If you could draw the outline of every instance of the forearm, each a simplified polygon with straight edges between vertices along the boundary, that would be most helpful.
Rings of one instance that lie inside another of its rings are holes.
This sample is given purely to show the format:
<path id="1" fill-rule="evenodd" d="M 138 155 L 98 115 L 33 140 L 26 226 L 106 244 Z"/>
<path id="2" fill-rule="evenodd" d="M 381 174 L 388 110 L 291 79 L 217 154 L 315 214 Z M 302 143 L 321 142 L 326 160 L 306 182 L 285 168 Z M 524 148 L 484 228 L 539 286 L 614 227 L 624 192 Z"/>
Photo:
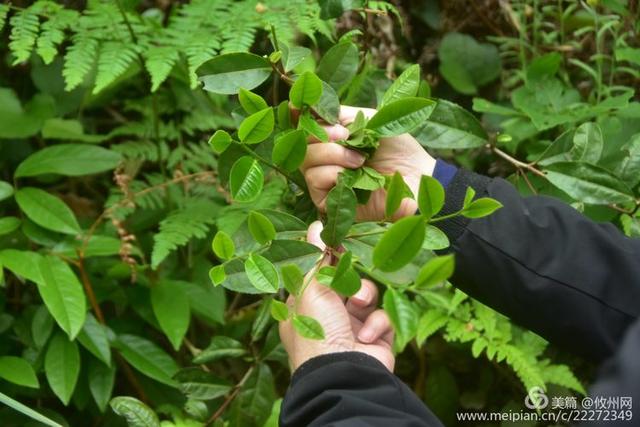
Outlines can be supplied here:
<path id="1" fill-rule="evenodd" d="M 280 420 L 280 427 L 305 426 L 315 427 L 329 425 L 338 427 L 363 426 L 433 427 L 442 425 L 439 421 L 408 387 L 373 357 L 357 352 L 344 352 L 321 356 L 311 359 L 305 363 L 294 373 L 290 387 L 285 396 L 282 406 Z"/>
<path id="2" fill-rule="evenodd" d="M 550 340 L 597 359 L 607 357 L 615 351 L 625 330 L 640 314 L 640 242 L 627 238 L 611 225 L 595 223 L 565 204 L 552 198 L 540 196 L 522 198 L 509 183 L 500 179 L 490 179 L 460 169 L 447 187 L 447 199 L 443 214 L 453 212 L 460 208 L 466 187 L 471 186 L 477 190 L 477 197 L 494 197 L 505 206 L 487 218 L 471 220 L 458 217 L 440 224 L 451 241 L 457 264 L 455 273 L 451 280 L 454 285 L 521 324 Z"/>

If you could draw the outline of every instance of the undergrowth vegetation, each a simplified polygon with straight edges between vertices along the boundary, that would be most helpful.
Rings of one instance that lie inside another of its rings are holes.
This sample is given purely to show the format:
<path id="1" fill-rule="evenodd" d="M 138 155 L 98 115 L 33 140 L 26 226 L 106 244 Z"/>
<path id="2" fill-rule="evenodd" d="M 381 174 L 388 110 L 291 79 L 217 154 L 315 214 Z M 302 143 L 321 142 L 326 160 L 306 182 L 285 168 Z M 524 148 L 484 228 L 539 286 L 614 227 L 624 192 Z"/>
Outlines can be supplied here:
<path id="1" fill-rule="evenodd" d="M 455 425 L 455 411 L 519 409 L 528 390 L 537 385 L 553 395 L 585 394 L 593 367 L 461 292 L 447 281 L 454 268 L 454 256 L 434 254 L 450 244 L 437 222 L 457 215 L 475 218 L 492 214 L 501 204 L 468 191 L 462 210 L 443 216 L 444 190 L 434 178 L 423 177 L 414 195 L 398 174 L 385 176 L 366 166 L 343 174 L 328 198 L 326 214 L 316 212 L 299 169 L 309 138 L 327 140 L 318 122 L 336 123 L 340 104 L 378 109 L 373 117 L 356 116 L 345 145 L 372 156 L 381 138 L 409 132 L 434 155 L 476 171 L 510 180 L 524 194 L 544 194 L 562 199 L 595 220 L 611 222 L 629 236 L 640 237 L 640 103 L 636 92 L 640 82 L 638 2 L 617 0 L 579 2 L 557 1 L 447 1 L 297 0 L 87 1 L 86 7 L 49 0 L 0 4 L 1 47 L 0 88 L 0 396 L 2 425 L 28 425 L 36 420 L 48 425 L 274 426 L 290 374 L 276 321 L 291 318 L 298 334 L 321 339 L 322 326 L 285 305 L 286 295 L 305 292 L 304 274 L 312 270 L 321 282 L 346 296 L 356 292 L 362 276 L 375 280 L 396 331 L 397 372 L 447 425 Z M 384 222 L 355 222 L 356 206 L 382 187 L 388 192 Z M 339 260 L 335 266 L 318 268 L 321 251 L 303 240 L 308 223 L 320 217 L 326 225 L 321 237 Z M 414 198 L 421 214 L 393 222 L 394 214 L 404 199 Z"/>

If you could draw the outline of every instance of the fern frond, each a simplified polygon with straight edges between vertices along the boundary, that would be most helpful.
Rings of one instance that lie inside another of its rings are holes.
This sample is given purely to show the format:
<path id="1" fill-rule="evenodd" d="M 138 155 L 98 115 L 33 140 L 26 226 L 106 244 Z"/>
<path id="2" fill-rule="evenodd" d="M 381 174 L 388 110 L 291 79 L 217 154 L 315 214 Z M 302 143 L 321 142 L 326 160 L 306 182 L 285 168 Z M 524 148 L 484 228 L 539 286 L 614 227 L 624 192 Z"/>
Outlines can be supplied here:
<path id="1" fill-rule="evenodd" d="M 548 383 L 555 384 L 576 391 L 586 396 L 586 390 L 567 365 L 549 365 L 542 370 L 543 379 Z"/>
<path id="2" fill-rule="evenodd" d="M 97 56 L 98 46 L 98 41 L 85 32 L 79 32 L 74 35 L 72 39 L 73 44 L 68 48 L 64 60 L 63 74 L 65 81 L 65 90 L 70 91 L 74 89 L 82 83 L 85 77 L 93 67 Z"/>
<path id="3" fill-rule="evenodd" d="M 36 52 L 43 60 L 45 64 L 51 63 L 57 54 L 59 45 L 64 41 L 65 35 L 64 31 L 75 23 L 79 17 L 78 11 L 67 9 L 60 9 L 46 21 L 41 26 L 41 33 L 37 41 Z"/>
<path id="4" fill-rule="evenodd" d="M 111 149 L 121 154 L 125 159 L 134 160 L 154 162 L 163 161 L 168 157 L 169 152 L 169 148 L 165 141 L 158 144 L 156 144 L 150 141 L 128 141 L 112 146 Z"/>
<path id="5" fill-rule="evenodd" d="M 151 78 L 152 86 L 151 91 L 155 92 L 166 79 L 179 58 L 178 52 L 174 47 L 166 46 L 152 46 L 145 52 L 145 66 Z"/>
<path id="6" fill-rule="evenodd" d="M 497 349 L 497 359 L 504 359 L 513 370 L 524 385 L 526 390 L 529 390 L 534 387 L 540 387 L 546 390 L 545 382 L 541 370 L 536 364 L 536 358 L 527 357 L 518 347 L 509 344 L 501 346 Z"/>
<path id="7" fill-rule="evenodd" d="M 136 61 L 139 50 L 138 46 L 129 43 L 113 42 L 104 42 L 101 48 L 98 63 L 95 84 L 92 94 L 97 94 L 112 83 L 125 72 Z"/>
<path id="8" fill-rule="evenodd" d="M 12 65 L 18 64 L 28 60 L 30 56 L 38 35 L 40 24 L 38 15 L 30 8 L 21 10 L 11 17 L 10 21 L 11 29 L 9 48 L 15 58 Z"/>
<path id="9" fill-rule="evenodd" d="M 2 31 L 4 27 L 8 13 L 10 9 L 9 5 L 4 4 L 0 4 L 0 31 Z"/>
<path id="10" fill-rule="evenodd" d="M 215 213 L 219 209 L 219 205 L 208 201 L 199 200 L 196 202 L 191 203 L 184 208 L 174 211 L 160 223 L 160 231 L 154 235 L 154 245 L 151 257 L 151 266 L 155 270 L 161 262 L 172 252 L 180 246 L 187 244 L 191 239 L 201 239 L 207 237 L 210 227 L 215 221 Z"/>

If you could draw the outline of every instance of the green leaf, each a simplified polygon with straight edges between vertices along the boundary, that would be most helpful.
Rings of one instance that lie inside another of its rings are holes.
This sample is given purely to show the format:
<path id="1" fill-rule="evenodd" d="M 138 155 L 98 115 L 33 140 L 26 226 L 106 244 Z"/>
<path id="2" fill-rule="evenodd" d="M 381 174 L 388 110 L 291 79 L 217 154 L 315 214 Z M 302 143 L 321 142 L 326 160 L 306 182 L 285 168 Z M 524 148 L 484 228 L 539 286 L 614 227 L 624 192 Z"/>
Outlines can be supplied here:
<path id="1" fill-rule="evenodd" d="M 250 156 L 243 156 L 234 163 L 230 173 L 230 188 L 232 197 L 239 202 L 250 202 L 256 199 L 262 190 L 264 176 L 263 171 L 257 160 Z"/>
<path id="2" fill-rule="evenodd" d="M 90 392 L 96 404 L 102 413 L 104 413 L 111 397 L 113 390 L 115 379 L 116 370 L 115 366 L 108 366 L 93 359 L 89 359 L 88 372 L 88 379 Z"/>
<path id="3" fill-rule="evenodd" d="M 212 243 L 212 247 L 213 251 L 217 257 L 221 259 L 226 260 L 233 258 L 235 251 L 235 246 L 233 241 L 229 235 L 225 231 L 219 230 L 214 237 Z"/>
<path id="4" fill-rule="evenodd" d="M 252 114 L 242 121 L 238 130 L 238 136 L 241 142 L 248 144 L 257 144 L 267 139 L 272 132 L 275 124 L 273 109 L 269 107 Z"/>
<path id="5" fill-rule="evenodd" d="M 79 141 L 91 144 L 99 143 L 108 139 L 110 135 L 105 135 L 85 134 L 82 123 L 80 121 L 71 119 L 50 118 L 45 121 L 41 130 L 42 136 L 45 139 L 49 139 L 71 141 Z"/>
<path id="6" fill-rule="evenodd" d="M 15 177 L 23 177 L 36 176 L 46 174 L 56 174 L 68 176 L 79 176 L 93 174 L 110 170 L 116 167 L 121 159 L 120 154 L 102 147 L 82 144 L 60 144 L 40 149 L 20 163 L 14 174 Z"/>
<path id="7" fill-rule="evenodd" d="M 633 194 L 626 184 L 620 180 L 611 173 L 603 168 L 585 163 L 575 162 L 560 162 L 549 165 L 545 170 L 547 178 L 552 184 L 560 189 L 576 200 L 586 203 L 599 205 L 603 204 L 620 203 L 633 203 Z"/>
<path id="8" fill-rule="evenodd" d="M 35 283 L 39 283 L 43 282 L 39 267 L 41 260 L 43 257 L 36 252 L 28 251 L 23 251 L 12 249 L 6 249 L 1 251 L 0 252 L 0 262 L 4 267 L 12 272 L 16 275 L 22 277 Z"/>
<path id="9" fill-rule="evenodd" d="M 382 99 L 380 106 L 381 106 L 400 99 L 410 97 L 416 97 L 420 83 L 420 67 L 418 64 L 414 64 L 406 69 L 391 85 L 386 91 Z"/>
<path id="10" fill-rule="evenodd" d="M 230 95 L 238 93 L 242 87 L 250 91 L 258 86 L 270 77 L 272 70 L 271 65 L 267 59 L 251 53 L 230 53 L 228 54 L 220 55 L 206 62 L 198 68 L 197 73 L 200 81 L 204 83 L 204 90 L 216 93 Z"/>
<path id="11" fill-rule="evenodd" d="M 453 274 L 455 266 L 455 259 L 453 254 L 436 257 L 429 260 L 420 271 L 415 281 L 415 287 L 421 289 L 428 288 L 441 283 L 448 279 Z"/>
<path id="12" fill-rule="evenodd" d="M 461 211 L 461 215 L 462 215 L 468 218 L 478 218 L 483 217 L 489 215 L 495 211 L 503 206 L 501 203 L 494 199 L 488 198 L 481 198 L 474 200 L 470 203 Z"/>
<path id="13" fill-rule="evenodd" d="M 307 143 L 304 131 L 300 130 L 291 130 L 276 137 L 272 155 L 272 159 L 275 164 L 290 172 L 297 170 L 304 160 L 307 149 Z"/>
<path id="14" fill-rule="evenodd" d="M 498 49 L 494 44 L 484 43 L 479 43 L 471 36 L 454 32 L 449 32 L 442 39 L 438 51 L 440 65 L 439 69 L 441 74 L 454 89 L 461 93 L 469 95 L 475 94 L 478 88 L 494 80 L 501 74 L 501 62 Z"/>
<path id="15" fill-rule="evenodd" d="M 300 269 L 297 265 L 293 264 L 286 264 L 281 267 L 280 271 L 284 286 L 285 289 L 292 295 L 297 296 L 302 288 L 304 278 L 302 273 Z"/>
<path id="16" fill-rule="evenodd" d="M 417 329 L 416 340 L 419 346 L 420 346 L 431 336 L 448 323 L 448 316 L 444 313 L 436 309 L 430 309 L 419 318 Z"/>
<path id="17" fill-rule="evenodd" d="M 383 235 L 373 250 L 373 262 L 375 267 L 385 272 L 389 272 L 397 270 L 410 262 L 420 250 L 424 241 L 425 235 L 425 229 L 424 219 L 420 216 L 410 216 L 401 219 L 392 225 Z"/>
<path id="18" fill-rule="evenodd" d="M 182 370 L 176 374 L 175 378 L 179 383 L 180 390 L 188 399 L 203 400 L 212 400 L 226 395 L 232 388 L 228 381 L 219 378 L 198 368 L 188 368 Z"/>
<path id="19" fill-rule="evenodd" d="M 13 356 L 0 356 L 0 377 L 12 383 L 27 387 L 35 388 L 39 388 L 39 383 L 33 367 L 25 360 L 21 358 Z"/>
<path id="20" fill-rule="evenodd" d="M 299 109 L 306 105 L 309 106 L 315 105 L 320 99 L 322 92 L 322 82 L 317 75 L 308 71 L 302 74 L 296 79 L 289 92 L 289 100 L 293 106 Z"/>
<path id="21" fill-rule="evenodd" d="M 212 362 L 217 360 L 244 356 L 247 352 L 242 343 L 229 337 L 219 335 L 213 337 L 208 347 L 206 348 L 193 359 L 193 363 L 199 364 Z"/>
<path id="22" fill-rule="evenodd" d="M 4 181 L 0 181 L 0 201 L 4 200 L 12 196 L 14 192 L 13 187 L 12 185 Z"/>
<path id="23" fill-rule="evenodd" d="M 615 50 L 616 61 L 627 61 L 636 65 L 640 65 L 640 48 L 624 47 L 617 47 Z"/>
<path id="24" fill-rule="evenodd" d="M 224 282 L 226 278 L 226 274 L 225 270 L 224 265 L 216 265 L 210 269 L 209 274 L 210 279 L 214 285 L 214 286 L 218 286 Z"/>
<path id="25" fill-rule="evenodd" d="M 63 427 L 62 425 L 44 416 L 21 403 L 2 393 L 0 393 L 0 403 L 2 403 L 22 414 L 31 418 L 47 426 L 54 427 Z"/>
<path id="26" fill-rule="evenodd" d="M 82 329 L 77 337 L 79 342 L 98 359 L 108 366 L 111 366 L 111 353 L 106 326 L 99 323 L 91 313 L 88 313 Z"/>
<path id="27" fill-rule="evenodd" d="M 278 291 L 279 285 L 278 273 L 275 267 L 269 260 L 262 256 L 257 254 L 251 254 L 245 262 L 245 271 L 252 285 L 257 289 L 265 293 L 274 293 Z"/>
<path id="28" fill-rule="evenodd" d="M 619 169 L 620 171 L 618 176 L 631 187 L 635 187 L 640 181 L 640 133 L 639 133 L 632 136 L 630 140 L 623 148 L 626 153 L 626 155 L 620 164 Z"/>
<path id="29" fill-rule="evenodd" d="M 176 362 L 158 346 L 149 340 L 133 335 L 119 335 L 114 343 L 114 347 L 118 349 L 120 353 L 128 363 L 143 374 L 159 382 L 175 387 L 177 384 L 172 378 L 178 370 Z"/>
<path id="30" fill-rule="evenodd" d="M 333 124 L 337 123 L 340 109 L 340 102 L 337 92 L 327 83 L 322 80 L 322 93 L 320 98 L 316 105 L 313 108 L 317 115 L 329 124 Z"/>
<path id="31" fill-rule="evenodd" d="M 50 336 L 54 325 L 54 320 L 47 310 L 46 306 L 43 305 L 39 306 L 34 314 L 31 327 L 31 333 L 35 346 L 39 349 L 43 348 Z"/>
<path id="32" fill-rule="evenodd" d="M 355 76 L 358 70 L 359 58 L 359 53 L 356 45 L 348 41 L 339 43 L 334 46 L 327 51 L 318 64 L 317 69 L 317 73 L 321 80 L 325 81 L 339 93 L 343 87 L 347 85 Z"/>
<path id="33" fill-rule="evenodd" d="M 383 299 L 383 307 L 392 323 L 396 336 L 395 346 L 400 352 L 412 338 L 416 335 L 418 323 L 418 316 L 413 306 L 406 296 L 397 290 L 389 287 L 385 292 Z"/>
<path id="34" fill-rule="evenodd" d="M 273 318 L 277 321 L 286 321 L 289 316 L 289 311 L 288 306 L 284 303 L 277 300 L 271 300 L 270 312 Z"/>
<path id="35" fill-rule="evenodd" d="M 311 339 L 320 340 L 325 338 L 324 331 L 321 324 L 315 319 L 311 317 L 297 314 L 294 313 L 292 323 L 295 330 L 302 336 L 306 338 Z"/>
<path id="36" fill-rule="evenodd" d="M 304 241 L 296 240 L 274 240 L 268 248 L 260 254 L 278 267 L 289 264 L 296 264 L 301 270 L 306 272 L 312 267 L 319 257 L 321 253 L 316 246 Z M 247 293 L 254 294 L 263 292 L 251 285 L 244 268 L 243 262 L 239 259 L 235 259 L 224 264 L 227 278 L 223 284 L 224 287 L 235 292 Z"/>
<path id="37" fill-rule="evenodd" d="M 360 277 L 351 264 L 352 258 L 352 253 L 349 250 L 341 255 L 340 259 L 335 269 L 330 286 L 337 292 L 342 295 L 349 297 L 357 293 L 361 286 L 361 282 Z"/>
<path id="38" fill-rule="evenodd" d="M 424 123 L 429 117 L 436 106 L 436 102 L 429 99 L 411 97 L 413 98 L 405 98 L 394 101 L 384 106 L 371 118 L 367 124 L 367 128 L 372 130 L 381 136 L 385 137 L 396 136 L 413 130 Z"/>
<path id="39" fill-rule="evenodd" d="M 275 238 L 276 234 L 276 230 L 270 220 L 264 215 L 256 211 L 250 211 L 248 218 L 248 227 L 251 234 L 256 241 L 260 244 L 266 244 Z"/>
<path id="40" fill-rule="evenodd" d="M 80 354 L 76 343 L 70 340 L 64 335 L 59 333 L 54 336 L 49 345 L 46 353 L 44 362 L 45 372 L 48 382 L 52 390 L 65 406 L 69 403 L 77 382 L 80 370 Z"/>
<path id="41" fill-rule="evenodd" d="M 114 397 L 110 402 L 110 406 L 116 414 L 125 418 L 130 427 L 160 427 L 160 422 L 156 414 L 147 405 L 135 398 L 127 396 Z"/>
<path id="42" fill-rule="evenodd" d="M 224 152 L 229 146 L 233 140 L 229 133 L 224 130 L 217 130 L 211 137 L 208 142 L 209 145 L 215 153 L 220 154 Z"/>
<path id="43" fill-rule="evenodd" d="M 395 172 L 391 179 L 387 189 L 387 194 L 385 204 L 385 218 L 392 218 L 393 216 L 400 206 L 403 199 L 411 194 L 410 190 L 407 192 L 407 187 L 402 176 L 399 172 Z"/>
<path id="44" fill-rule="evenodd" d="M 265 100 L 260 96 L 250 91 L 243 88 L 240 88 L 238 95 L 240 104 L 247 114 L 253 114 L 269 107 Z"/>
<path id="45" fill-rule="evenodd" d="M 224 315 L 226 304 L 226 298 L 224 290 L 221 288 L 212 287 L 207 283 L 198 279 L 197 282 L 180 282 L 183 286 L 189 300 L 191 312 L 201 318 L 211 323 L 224 324 Z"/>
<path id="46" fill-rule="evenodd" d="M 341 175 L 336 186 L 329 192 L 326 201 L 326 213 L 327 219 L 321 234 L 322 240 L 330 247 L 337 248 L 344 239 L 355 220 L 357 200 L 354 192 L 346 183 L 343 175 Z"/>
<path id="47" fill-rule="evenodd" d="M 308 134 L 306 135 L 312 136 L 322 142 L 328 142 L 328 135 L 324 128 L 318 124 L 316 120 L 310 115 L 308 111 L 305 111 L 299 118 L 298 125 L 298 129 L 304 130 Z"/>
<path id="48" fill-rule="evenodd" d="M 423 146 L 441 149 L 465 149 L 485 146 L 488 142 L 488 137 L 481 123 L 476 119 L 474 115 L 463 108 L 449 101 L 438 99 L 435 108 L 424 125 L 414 132 L 414 136 Z"/>
<path id="49" fill-rule="evenodd" d="M 0 236 L 4 235 L 9 234 L 18 229 L 22 222 L 19 218 L 15 217 L 5 217 L 0 219 Z"/>
<path id="50" fill-rule="evenodd" d="M 77 234 L 81 232 L 80 227 L 72 211 L 63 201 L 43 190 L 32 187 L 25 187 L 17 191 L 15 195 L 16 200 L 20 208 L 25 214 L 30 219 L 35 223 L 47 229 L 67 234 Z"/>
<path id="51" fill-rule="evenodd" d="M 594 164 L 596 164 L 602 155 L 604 144 L 601 128 L 595 123 L 587 122 L 579 126 L 574 135 L 573 140 L 573 146 L 571 149 L 569 154 L 572 160 Z"/>
<path id="52" fill-rule="evenodd" d="M 427 219 L 429 219 L 439 212 L 444 205 L 445 197 L 445 193 L 444 189 L 438 180 L 430 176 L 422 175 L 418 195 L 418 205 L 421 215 Z"/>
<path id="53" fill-rule="evenodd" d="M 86 302 L 84 292 L 81 284 L 68 264 L 55 256 L 45 256 L 40 259 L 39 266 L 41 281 L 37 283 L 39 292 L 50 313 L 62 330 L 66 332 L 70 339 L 74 339 L 84 324 L 86 316 Z"/>
<path id="54" fill-rule="evenodd" d="M 178 351 L 189 326 L 190 318 L 190 310 L 188 298 L 180 282 L 167 280 L 163 280 L 151 287 L 151 303 L 154 314 L 162 330 L 168 338 L 172 345 L 174 350 Z"/>
<path id="55" fill-rule="evenodd" d="M 312 51 L 307 48 L 298 46 L 289 46 L 283 43 L 280 43 L 280 47 L 282 52 L 282 56 L 281 61 L 283 65 L 284 71 L 288 73 L 291 71 L 306 58 L 310 56 Z"/>

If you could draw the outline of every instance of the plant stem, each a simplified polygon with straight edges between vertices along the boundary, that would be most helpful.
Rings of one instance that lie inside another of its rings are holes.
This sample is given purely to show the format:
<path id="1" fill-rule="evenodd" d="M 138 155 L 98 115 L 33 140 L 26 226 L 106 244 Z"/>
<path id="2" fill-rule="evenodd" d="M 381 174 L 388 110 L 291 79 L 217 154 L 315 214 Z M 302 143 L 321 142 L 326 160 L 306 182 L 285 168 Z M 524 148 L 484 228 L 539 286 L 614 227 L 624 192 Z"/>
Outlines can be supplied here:
<path id="1" fill-rule="evenodd" d="M 205 424 L 205 426 L 211 425 L 216 420 L 223 414 L 226 409 L 236 397 L 247 380 L 253 371 L 256 366 L 251 366 L 246 372 L 243 377 L 234 387 L 232 391 L 228 396 L 223 403 L 210 418 Z"/>
<path id="2" fill-rule="evenodd" d="M 240 147 L 247 153 L 259 161 L 272 168 L 278 172 L 290 181 L 294 183 L 301 188 L 305 188 L 306 184 L 298 179 L 292 175 L 287 171 L 281 168 L 270 161 L 249 148 L 244 144 L 240 144 Z"/>
<path id="3" fill-rule="evenodd" d="M 487 143 L 486 147 L 500 157 L 509 162 L 516 167 L 520 169 L 525 169 L 543 178 L 546 178 L 546 176 L 543 172 L 536 168 L 533 164 L 525 163 L 511 156 L 505 152 L 493 145 Z"/>

